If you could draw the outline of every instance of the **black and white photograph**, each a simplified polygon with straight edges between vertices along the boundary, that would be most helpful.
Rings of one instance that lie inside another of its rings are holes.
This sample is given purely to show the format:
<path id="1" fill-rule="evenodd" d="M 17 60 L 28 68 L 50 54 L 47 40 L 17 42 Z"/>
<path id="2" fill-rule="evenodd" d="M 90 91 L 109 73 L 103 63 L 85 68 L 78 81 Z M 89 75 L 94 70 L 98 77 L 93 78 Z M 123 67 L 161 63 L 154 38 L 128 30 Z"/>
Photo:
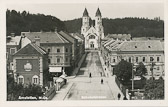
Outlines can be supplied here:
<path id="1" fill-rule="evenodd" d="M 108 0 L 103 1 L 103 0 L 80 1 L 75 0 L 69 1 L 65 0 L 49 1 L 34 1 L 32 0 L 23 2 L 19 0 L 10 1 L 12 0 L 2 0 L 1 22 L 3 22 L 1 32 L 1 38 L 3 35 L 3 51 L 3 67 L 1 70 L 2 78 L 1 89 L 5 90 L 2 93 L 4 97 L 2 105 L 15 106 L 21 106 L 19 103 L 23 106 L 27 106 L 33 104 L 37 104 L 37 101 L 41 103 L 40 105 L 44 106 L 48 104 L 51 106 L 61 106 L 65 105 L 88 106 L 92 105 L 101 106 L 126 106 L 131 105 L 146 106 L 151 105 L 168 106 L 166 102 L 167 97 L 166 78 L 167 79 L 165 61 L 166 63 L 166 43 L 166 29 L 165 29 L 167 21 L 166 13 L 167 11 L 166 0 Z"/>

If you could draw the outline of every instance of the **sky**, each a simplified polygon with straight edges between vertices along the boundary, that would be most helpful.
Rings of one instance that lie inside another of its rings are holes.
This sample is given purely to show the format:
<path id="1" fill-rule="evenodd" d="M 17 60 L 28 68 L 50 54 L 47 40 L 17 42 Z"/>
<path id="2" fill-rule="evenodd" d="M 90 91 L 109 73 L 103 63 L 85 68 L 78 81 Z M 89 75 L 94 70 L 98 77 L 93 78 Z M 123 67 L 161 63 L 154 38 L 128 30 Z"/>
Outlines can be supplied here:
<path id="1" fill-rule="evenodd" d="M 29 11 L 29 13 L 33 13 L 34 14 L 39 13 L 47 15 L 51 15 L 56 17 L 60 19 L 61 20 L 71 20 L 73 19 L 82 17 L 83 12 L 85 7 L 87 8 L 89 15 L 92 18 L 94 18 L 97 8 L 99 7 L 103 18 L 107 17 L 108 18 L 115 18 L 134 17 L 143 17 L 147 18 L 152 19 L 155 17 L 160 17 L 163 21 L 164 17 L 164 3 L 158 2 L 120 2 L 102 3 L 97 3 L 91 2 L 93 3 L 40 3 L 18 4 L 7 4 L 6 7 L 11 10 L 13 9 L 17 11 Z"/>

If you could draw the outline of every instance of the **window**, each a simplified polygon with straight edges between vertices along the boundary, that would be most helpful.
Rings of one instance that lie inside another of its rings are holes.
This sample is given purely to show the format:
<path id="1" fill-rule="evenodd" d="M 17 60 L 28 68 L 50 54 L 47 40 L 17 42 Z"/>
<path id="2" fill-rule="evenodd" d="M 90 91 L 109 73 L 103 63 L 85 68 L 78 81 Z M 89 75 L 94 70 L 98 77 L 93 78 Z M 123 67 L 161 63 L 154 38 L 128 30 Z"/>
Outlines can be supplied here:
<path id="1" fill-rule="evenodd" d="M 68 62 L 68 58 L 66 58 L 66 62 Z"/>
<path id="2" fill-rule="evenodd" d="M 60 51 L 60 49 L 57 49 L 57 53 L 61 52 Z"/>
<path id="3" fill-rule="evenodd" d="M 137 46 L 134 47 L 137 48 Z"/>
<path id="4" fill-rule="evenodd" d="M 151 46 L 148 46 L 148 48 L 151 48 Z"/>
<path id="5" fill-rule="evenodd" d="M 49 58 L 48 61 L 49 65 L 51 62 L 51 60 Z"/>
<path id="6" fill-rule="evenodd" d="M 129 62 L 131 62 L 131 57 L 129 57 Z"/>
<path id="7" fill-rule="evenodd" d="M 23 84 L 24 82 L 24 78 L 21 74 L 18 78 L 18 82 L 19 84 Z"/>
<path id="8" fill-rule="evenodd" d="M 50 51 L 50 49 L 48 49 L 48 54 Z"/>
<path id="9" fill-rule="evenodd" d="M 93 35 L 89 36 L 89 39 L 95 39 L 95 37 L 96 36 Z"/>
<path id="10" fill-rule="evenodd" d="M 68 48 L 66 48 L 66 52 L 68 52 Z"/>
<path id="11" fill-rule="evenodd" d="M 38 84 L 38 76 L 36 75 L 35 74 L 32 78 L 32 83 L 34 84 Z"/>
<path id="12" fill-rule="evenodd" d="M 57 63 L 60 63 L 60 58 L 57 58 Z"/>
<path id="13" fill-rule="evenodd" d="M 152 62 L 154 60 L 153 57 L 150 57 L 150 62 Z"/>
<path id="14" fill-rule="evenodd" d="M 143 60 L 144 63 L 145 61 L 145 57 L 144 56 L 142 60 Z"/>
<path id="15" fill-rule="evenodd" d="M 116 62 L 114 57 L 113 60 L 114 64 Z"/>
<path id="16" fill-rule="evenodd" d="M 11 48 L 10 50 L 10 54 L 14 54 L 16 50 L 15 48 Z"/>
<path id="17" fill-rule="evenodd" d="M 160 70 L 160 67 L 158 65 L 157 70 Z"/>
<path id="18" fill-rule="evenodd" d="M 136 62 L 138 62 L 138 57 L 136 57 Z"/>
<path id="19" fill-rule="evenodd" d="M 161 61 L 160 60 L 159 56 L 158 58 L 157 56 L 157 62 Z"/>

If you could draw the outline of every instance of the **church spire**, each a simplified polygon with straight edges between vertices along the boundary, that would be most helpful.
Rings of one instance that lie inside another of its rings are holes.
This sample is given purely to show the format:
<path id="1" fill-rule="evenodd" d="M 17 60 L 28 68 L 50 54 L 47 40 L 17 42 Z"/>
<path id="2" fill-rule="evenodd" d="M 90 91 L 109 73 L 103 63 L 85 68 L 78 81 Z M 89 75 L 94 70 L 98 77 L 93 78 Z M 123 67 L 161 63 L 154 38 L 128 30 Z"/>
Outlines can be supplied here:
<path id="1" fill-rule="evenodd" d="M 101 18 L 101 13 L 99 9 L 99 6 L 96 12 L 96 16 L 100 16 Z"/>
<path id="2" fill-rule="evenodd" d="M 88 17 L 89 15 L 87 10 L 86 7 L 83 13 L 83 17 L 86 16 Z"/>

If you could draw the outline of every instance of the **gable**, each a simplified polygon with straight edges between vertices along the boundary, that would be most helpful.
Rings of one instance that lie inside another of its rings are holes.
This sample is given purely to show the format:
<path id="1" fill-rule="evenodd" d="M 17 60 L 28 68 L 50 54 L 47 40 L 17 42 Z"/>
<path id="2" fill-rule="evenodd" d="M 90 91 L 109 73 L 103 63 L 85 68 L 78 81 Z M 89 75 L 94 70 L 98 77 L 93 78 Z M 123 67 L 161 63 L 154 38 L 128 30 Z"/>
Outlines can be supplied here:
<path id="1" fill-rule="evenodd" d="M 17 52 L 13 55 L 15 56 L 16 55 L 42 55 L 46 53 L 44 51 L 43 53 L 40 49 L 36 49 L 37 47 L 38 46 L 33 46 L 33 44 L 29 43 L 31 44 L 29 44 L 22 48 Z"/>

